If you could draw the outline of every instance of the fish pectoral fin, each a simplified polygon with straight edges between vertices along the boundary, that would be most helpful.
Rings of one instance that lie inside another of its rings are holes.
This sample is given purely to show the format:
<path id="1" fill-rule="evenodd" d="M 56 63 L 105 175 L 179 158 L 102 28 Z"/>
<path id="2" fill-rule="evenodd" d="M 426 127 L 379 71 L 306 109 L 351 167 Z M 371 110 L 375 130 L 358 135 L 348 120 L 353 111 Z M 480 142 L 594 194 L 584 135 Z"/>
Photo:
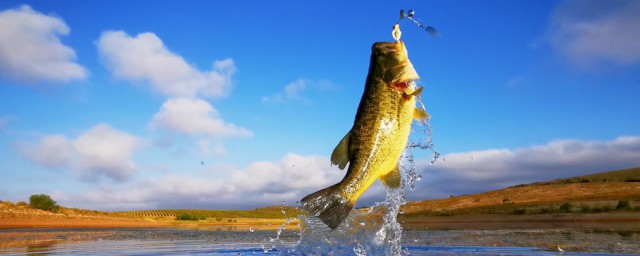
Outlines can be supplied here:
<path id="1" fill-rule="evenodd" d="M 383 184 L 384 185 L 390 188 L 399 188 L 401 184 L 401 176 L 399 171 L 399 167 L 397 164 L 390 172 L 384 175 L 380 176 L 380 179 Z"/>
<path id="2" fill-rule="evenodd" d="M 430 118 L 430 115 L 423 110 L 419 108 L 415 107 L 417 108 L 414 108 L 413 118 L 416 120 L 424 123 L 425 122 Z"/>
<path id="3" fill-rule="evenodd" d="M 423 88 L 424 87 L 420 86 L 418 88 L 411 93 L 409 94 L 412 96 L 419 96 L 422 92 Z"/>
<path id="4" fill-rule="evenodd" d="M 402 95 L 403 99 L 408 100 L 415 96 L 418 97 L 422 93 L 423 87 L 421 86 L 417 88 L 417 89 L 410 93 L 404 92 L 402 92 Z"/>
<path id="5" fill-rule="evenodd" d="M 349 131 L 342 139 L 332 152 L 331 158 L 331 162 L 333 165 L 337 165 L 342 171 L 350 160 L 349 149 L 351 131 Z"/>

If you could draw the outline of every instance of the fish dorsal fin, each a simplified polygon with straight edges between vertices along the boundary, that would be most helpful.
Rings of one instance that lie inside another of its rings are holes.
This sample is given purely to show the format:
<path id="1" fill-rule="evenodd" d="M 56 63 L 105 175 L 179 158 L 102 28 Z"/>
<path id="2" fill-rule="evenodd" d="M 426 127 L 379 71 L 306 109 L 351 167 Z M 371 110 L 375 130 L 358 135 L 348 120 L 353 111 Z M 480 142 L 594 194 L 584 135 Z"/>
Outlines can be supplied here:
<path id="1" fill-rule="evenodd" d="M 396 165 L 390 172 L 384 175 L 380 176 L 380 179 L 383 184 L 387 187 L 392 188 L 396 188 L 400 187 L 401 182 L 401 178 L 398 165 Z"/>
<path id="2" fill-rule="evenodd" d="M 345 168 L 350 159 L 349 153 L 349 149 L 350 137 L 351 133 L 349 131 L 342 139 L 332 152 L 331 158 L 331 162 L 333 165 L 337 165 L 341 170 Z"/>

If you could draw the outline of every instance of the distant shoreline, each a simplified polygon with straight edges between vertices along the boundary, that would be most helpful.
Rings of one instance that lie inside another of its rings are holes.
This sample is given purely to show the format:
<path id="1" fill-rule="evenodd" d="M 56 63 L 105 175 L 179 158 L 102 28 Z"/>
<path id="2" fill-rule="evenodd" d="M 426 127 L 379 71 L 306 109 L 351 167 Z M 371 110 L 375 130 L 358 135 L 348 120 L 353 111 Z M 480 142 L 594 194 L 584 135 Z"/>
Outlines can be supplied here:
<path id="1" fill-rule="evenodd" d="M 627 229 L 640 230 L 640 215 L 636 212 L 609 212 L 607 213 L 564 213 L 517 215 L 501 214 L 481 214 L 442 216 L 400 216 L 399 221 L 404 228 L 410 230 L 419 230 L 423 229 L 438 230 L 489 229 L 528 229 L 537 228 L 542 229 L 565 228 L 588 229 Z M 255 230 L 277 230 L 285 219 L 257 219 L 239 218 L 233 223 L 219 223 L 212 221 L 184 221 L 124 218 L 101 216 L 68 216 L 53 214 L 32 216 L 24 215 L 12 217 L 0 216 L 0 230 L 14 229 L 79 228 L 171 228 L 202 229 L 214 231 L 247 231 L 251 228 Z M 295 221 L 287 225 L 287 229 L 296 229 L 299 222 Z"/>
<path id="2" fill-rule="evenodd" d="M 478 214 L 443 216 L 400 216 L 399 221 L 405 229 L 416 230 L 426 229 L 439 230 L 445 230 L 486 229 L 490 230 L 505 229 L 555 229 L 559 228 L 578 229 L 612 229 L 633 230 L 640 231 L 640 214 L 637 212 L 608 212 L 604 213 L 558 213 L 517 215 L 513 214 Z"/>

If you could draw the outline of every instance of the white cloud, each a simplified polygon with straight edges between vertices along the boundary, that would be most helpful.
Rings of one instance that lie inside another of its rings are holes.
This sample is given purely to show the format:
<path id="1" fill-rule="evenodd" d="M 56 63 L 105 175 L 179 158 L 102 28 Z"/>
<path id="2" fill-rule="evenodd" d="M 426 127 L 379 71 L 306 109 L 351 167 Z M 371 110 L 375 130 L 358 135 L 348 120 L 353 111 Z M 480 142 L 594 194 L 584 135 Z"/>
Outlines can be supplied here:
<path id="1" fill-rule="evenodd" d="M 306 79 L 299 79 L 286 85 L 281 92 L 277 92 L 270 96 L 263 96 L 260 100 L 264 103 L 280 103 L 292 101 L 297 101 L 306 102 L 310 101 L 303 95 L 304 90 L 313 89 L 320 90 L 329 88 L 334 87 L 332 83 L 328 81 L 317 81 Z"/>
<path id="2" fill-rule="evenodd" d="M 68 166 L 72 158 L 72 143 L 65 137 L 61 135 L 50 135 L 42 138 L 37 146 L 28 146 L 23 150 L 23 154 L 38 164 L 48 168 L 58 168 Z"/>
<path id="3" fill-rule="evenodd" d="M 591 141 L 563 140 L 553 141 L 545 145 L 514 149 L 502 149 L 448 154 L 443 157 L 445 161 L 439 161 L 432 166 L 426 161 L 419 161 L 417 167 L 424 178 L 417 184 L 418 188 L 415 192 L 409 193 L 409 198 L 414 200 L 446 197 L 450 195 L 456 195 L 476 193 L 502 188 L 509 186 L 576 176 L 599 172 L 640 166 L 640 137 L 627 136 L 618 138 L 608 141 Z"/>
<path id="4" fill-rule="evenodd" d="M 116 130 L 105 124 L 101 124 L 92 128 L 84 133 L 73 142 L 74 148 L 80 159 L 83 159 L 79 163 L 79 169 L 82 173 L 82 175 L 91 178 L 101 174 L 118 181 L 124 181 L 130 176 L 135 169 L 135 165 L 131 159 L 132 152 L 138 145 L 138 139 L 131 135 Z"/>
<path id="5" fill-rule="evenodd" d="M 0 50 L 0 76 L 20 82 L 32 83 L 45 82 L 66 82 L 76 79 L 84 79 L 88 74 L 87 70 L 75 62 L 76 57 L 73 49 L 61 43 L 59 36 L 68 35 L 70 30 L 62 19 L 52 16 L 48 16 L 35 11 L 26 4 L 16 9 L 11 9 L 0 12 Z"/>
<path id="6" fill-rule="evenodd" d="M 117 130 L 105 124 L 99 124 L 86 131 L 75 139 L 69 139 L 61 135 L 54 135 L 44 136 L 37 144 L 24 144 L 21 151 L 23 155 L 34 163 L 48 168 L 69 169 L 73 170 L 78 177 L 84 180 L 95 181 L 104 176 L 116 181 L 125 181 L 132 175 L 135 170 L 135 165 L 131 159 L 132 154 L 139 144 L 139 140 L 133 136 Z"/>
<path id="7" fill-rule="evenodd" d="M 549 39 L 553 47 L 568 58 L 571 62 L 583 66 L 591 66 L 598 64 L 616 63 L 623 65 L 628 65 L 640 62 L 640 5 L 640 1 L 626 0 L 594 1 L 576 0 L 568 0 L 559 4 L 552 19 L 551 26 L 549 30 Z"/>
<path id="8" fill-rule="evenodd" d="M 147 82 L 152 90 L 160 93 L 169 97 L 214 97 L 225 96 L 232 86 L 231 76 L 237 71 L 232 59 L 227 59 L 220 61 L 214 61 L 211 71 L 201 71 L 188 63 L 180 56 L 170 51 L 154 33 L 142 33 L 132 37 L 122 31 L 107 31 L 102 33 L 97 43 L 98 49 L 107 68 L 113 72 L 113 76 L 133 82 Z"/>
<path id="9" fill-rule="evenodd" d="M 308 194 L 337 182 L 344 176 L 345 172 L 331 166 L 328 158 L 317 156 L 303 156 L 291 153 L 276 162 L 256 162 L 243 169 L 238 169 L 231 166 L 227 167 L 231 175 L 225 178 L 212 178 L 201 175 L 169 175 L 155 179 L 149 179 L 127 187 L 115 189 L 110 187 L 104 187 L 79 195 L 75 195 L 70 200 L 90 208 L 111 209 L 154 208 L 251 208 L 277 204 L 284 200 L 290 205 L 295 205 L 296 201 Z"/>
<path id="10" fill-rule="evenodd" d="M 150 128 L 162 130 L 192 136 L 203 136 L 217 139 L 229 137 L 251 137 L 252 133 L 247 129 L 231 124 L 226 123 L 221 119 L 217 110 L 207 102 L 201 99 L 179 98 L 174 98 L 164 102 L 159 112 L 155 114 L 149 125 Z"/>

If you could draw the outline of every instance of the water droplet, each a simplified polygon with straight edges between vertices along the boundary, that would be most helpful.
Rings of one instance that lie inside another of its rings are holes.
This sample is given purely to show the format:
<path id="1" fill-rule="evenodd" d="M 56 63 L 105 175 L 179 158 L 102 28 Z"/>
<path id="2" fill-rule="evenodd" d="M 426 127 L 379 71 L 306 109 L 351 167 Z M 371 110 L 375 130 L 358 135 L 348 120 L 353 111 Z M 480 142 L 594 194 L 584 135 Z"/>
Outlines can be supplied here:
<path id="1" fill-rule="evenodd" d="M 357 243 L 357 244 L 353 249 L 354 253 L 359 256 L 366 256 L 367 254 L 367 252 L 363 246 L 359 243 Z"/>
<path id="2" fill-rule="evenodd" d="M 253 233 L 255 230 L 253 228 L 249 228 L 249 231 Z"/>
<path id="3" fill-rule="evenodd" d="M 284 205 L 286 205 L 286 201 L 283 200 L 282 203 Z"/>
<path id="4" fill-rule="evenodd" d="M 422 176 L 421 175 L 417 175 L 415 178 L 416 181 L 420 181 L 422 178 Z"/>
<path id="5" fill-rule="evenodd" d="M 360 220 L 359 223 L 361 226 L 365 226 L 365 221 L 364 220 Z"/>

